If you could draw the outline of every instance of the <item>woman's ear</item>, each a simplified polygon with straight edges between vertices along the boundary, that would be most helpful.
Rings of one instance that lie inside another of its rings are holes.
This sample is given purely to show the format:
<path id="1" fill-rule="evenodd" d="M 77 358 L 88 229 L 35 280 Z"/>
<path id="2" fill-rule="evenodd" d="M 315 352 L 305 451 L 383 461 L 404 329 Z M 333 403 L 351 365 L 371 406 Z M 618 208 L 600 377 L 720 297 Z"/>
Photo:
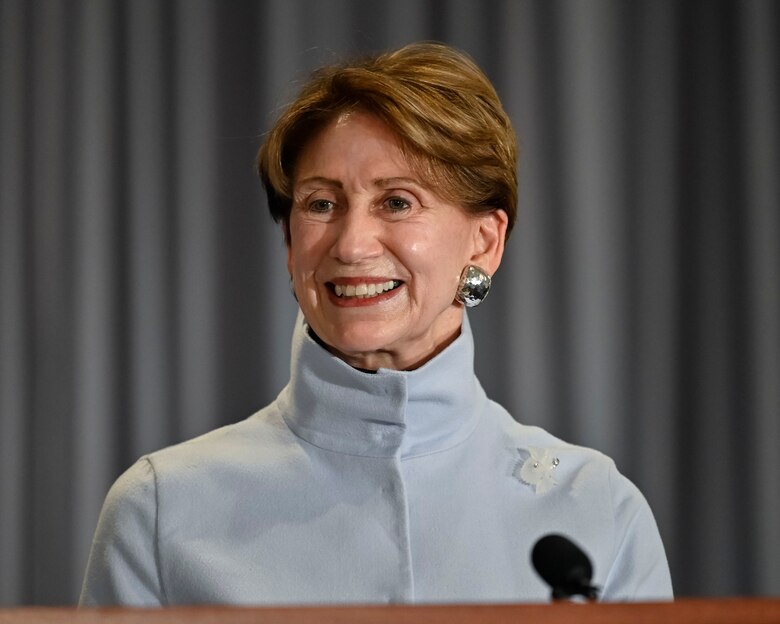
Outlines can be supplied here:
<path id="1" fill-rule="evenodd" d="M 492 211 L 479 214 L 474 217 L 478 223 L 475 232 L 475 244 L 469 263 L 478 266 L 492 276 L 498 269 L 503 255 L 508 223 L 508 217 L 504 209 L 496 209 Z"/>

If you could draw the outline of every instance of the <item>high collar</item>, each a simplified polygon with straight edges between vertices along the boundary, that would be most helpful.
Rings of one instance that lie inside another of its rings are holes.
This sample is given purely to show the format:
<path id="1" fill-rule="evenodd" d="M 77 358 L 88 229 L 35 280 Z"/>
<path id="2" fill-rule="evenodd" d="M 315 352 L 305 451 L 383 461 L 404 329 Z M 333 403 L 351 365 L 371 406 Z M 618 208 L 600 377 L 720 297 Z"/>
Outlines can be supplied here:
<path id="1" fill-rule="evenodd" d="M 381 369 L 374 373 L 367 373 L 353 368 L 326 350 L 311 337 L 303 316 L 299 314 L 293 337 L 290 382 L 280 398 L 287 406 L 282 410 L 287 424 L 295 434 L 316 446 L 340 453 L 376 457 L 413 457 L 447 449 L 465 440 L 475 428 L 486 396 L 473 372 L 473 337 L 465 314 L 460 336 L 444 350 L 420 368 L 412 371 Z"/>

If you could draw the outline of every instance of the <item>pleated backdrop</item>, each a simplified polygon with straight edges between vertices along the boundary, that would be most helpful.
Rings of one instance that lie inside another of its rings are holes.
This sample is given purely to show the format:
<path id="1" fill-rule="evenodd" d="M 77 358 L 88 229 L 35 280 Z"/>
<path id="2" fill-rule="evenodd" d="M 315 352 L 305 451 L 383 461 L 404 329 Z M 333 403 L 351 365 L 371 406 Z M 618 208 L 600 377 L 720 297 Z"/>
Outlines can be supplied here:
<path id="1" fill-rule="evenodd" d="M 520 217 L 488 302 L 471 314 L 477 337 L 478 373 L 489 394 L 525 423 L 540 425 L 570 441 L 603 450 L 643 489 L 655 512 L 667 549 L 678 595 L 780 594 L 780 134 L 778 123 L 780 3 L 769 0 L 720 1 L 640 0 L 270 0 L 266 2 L 189 0 L 0 0 L 0 604 L 67 604 L 75 602 L 100 505 L 111 482 L 140 455 L 248 416 L 274 398 L 288 378 L 289 342 L 296 307 L 289 291 L 282 237 L 269 218 L 252 162 L 265 130 L 311 68 L 347 56 L 426 39 L 442 40 L 468 51 L 493 79 L 521 138 Z"/>

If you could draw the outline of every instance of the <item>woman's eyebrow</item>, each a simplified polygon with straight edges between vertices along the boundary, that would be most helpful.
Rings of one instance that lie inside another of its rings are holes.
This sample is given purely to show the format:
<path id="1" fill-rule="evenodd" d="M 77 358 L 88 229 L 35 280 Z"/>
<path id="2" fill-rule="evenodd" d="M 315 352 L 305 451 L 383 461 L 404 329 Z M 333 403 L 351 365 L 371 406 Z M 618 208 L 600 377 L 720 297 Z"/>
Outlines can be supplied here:
<path id="1" fill-rule="evenodd" d="M 319 176 L 310 177 L 295 181 L 293 185 L 295 187 L 315 184 L 328 186 L 341 189 L 343 186 L 342 182 L 338 180 Z"/>
<path id="2" fill-rule="evenodd" d="M 372 181 L 374 186 L 384 189 L 401 184 L 410 184 L 420 188 L 427 188 L 420 181 L 414 178 L 402 176 L 396 176 L 398 177 L 378 178 Z M 294 182 L 294 187 L 298 187 L 314 185 L 322 185 L 334 188 L 343 189 L 343 184 L 340 180 L 319 176 L 311 176 Z"/>
<path id="3" fill-rule="evenodd" d="M 418 179 L 407 177 L 393 177 L 389 178 L 380 178 L 374 180 L 374 185 L 381 188 L 386 188 L 401 184 L 412 184 L 421 188 L 425 188 Z"/>

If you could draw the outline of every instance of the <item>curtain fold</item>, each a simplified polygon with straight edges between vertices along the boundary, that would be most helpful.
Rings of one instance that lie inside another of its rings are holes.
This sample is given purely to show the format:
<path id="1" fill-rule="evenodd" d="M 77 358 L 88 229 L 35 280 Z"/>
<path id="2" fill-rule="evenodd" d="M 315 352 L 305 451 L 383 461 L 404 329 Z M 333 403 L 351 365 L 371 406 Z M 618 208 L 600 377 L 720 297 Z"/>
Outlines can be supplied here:
<path id="1" fill-rule="evenodd" d="M 744 183 L 746 257 L 746 355 L 748 420 L 748 475 L 761 475 L 747 486 L 751 499 L 742 516 L 750 519 L 746 528 L 749 539 L 747 548 L 754 565 L 743 566 L 747 577 L 757 592 L 772 594 L 778 591 L 780 540 L 778 498 L 765 492 L 780 493 L 780 458 L 776 450 L 780 434 L 780 288 L 780 187 L 776 168 L 780 160 L 780 126 L 778 122 L 780 74 L 777 6 L 755 0 L 751 0 L 744 8 L 739 25 L 739 87 L 743 102 L 740 121 L 742 132 L 738 138 L 740 174 Z"/>
<path id="2" fill-rule="evenodd" d="M 274 398 L 288 378 L 290 336 L 297 308 L 290 292 L 282 234 L 269 218 L 253 161 L 264 133 L 311 68 L 343 57 L 433 38 L 468 51 L 493 80 L 517 129 L 521 150 L 519 219 L 487 303 L 470 314 L 477 341 L 477 371 L 488 393 L 522 422 L 539 425 L 571 442 L 595 447 L 610 455 L 650 500 L 666 545 L 678 595 L 778 594 L 780 583 L 780 222 L 778 91 L 779 7 L 771 0 L 720 1 L 624 0 L 266 0 L 0 1 L 0 605 L 74 603 L 100 506 L 111 482 L 140 455 L 248 416 Z"/>

